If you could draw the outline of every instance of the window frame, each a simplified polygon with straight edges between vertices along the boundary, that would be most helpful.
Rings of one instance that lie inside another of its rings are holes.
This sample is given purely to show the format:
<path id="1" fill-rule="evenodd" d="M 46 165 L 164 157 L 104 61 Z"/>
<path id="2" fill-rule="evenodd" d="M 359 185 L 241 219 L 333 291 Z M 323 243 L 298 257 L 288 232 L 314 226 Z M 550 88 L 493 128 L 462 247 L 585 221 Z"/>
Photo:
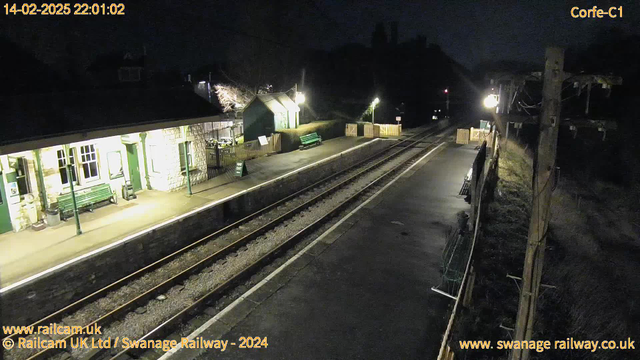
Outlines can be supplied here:
<path id="1" fill-rule="evenodd" d="M 186 141 L 178 144 L 179 149 L 179 153 L 180 171 L 182 172 L 186 172 L 186 168 L 184 162 L 184 152 L 186 149 L 187 155 L 187 160 L 190 172 L 194 168 L 193 163 L 193 159 L 192 142 L 190 141 Z M 184 145 L 186 142 L 187 146 L 185 147 Z"/>
<path id="2" fill-rule="evenodd" d="M 124 169 L 122 156 L 122 152 L 119 150 L 115 150 L 113 151 L 109 151 L 107 154 L 107 164 L 108 168 L 109 178 L 111 180 L 122 178 L 124 177 Z M 112 154 L 117 154 L 118 156 L 119 164 L 115 164 L 120 166 L 119 172 L 118 172 L 114 174 L 112 172 L 112 167 L 111 158 Z"/>
<path id="3" fill-rule="evenodd" d="M 27 158 L 23 156 L 17 157 L 15 159 L 16 168 L 15 166 L 16 174 L 16 182 L 18 186 L 18 192 L 20 196 L 24 196 L 32 193 L 33 191 L 30 180 L 29 173 L 29 166 Z M 22 175 L 20 174 L 22 170 Z"/>
<path id="4" fill-rule="evenodd" d="M 156 174 L 160 174 L 161 173 L 160 169 L 156 164 L 157 158 L 156 160 L 158 145 L 153 144 L 149 144 L 147 145 L 148 147 L 149 159 L 151 163 L 151 172 Z"/>
<path id="5" fill-rule="evenodd" d="M 66 153 L 64 147 L 56 152 L 58 163 L 58 169 L 60 177 L 61 184 L 65 187 L 69 187 L 70 185 L 66 168 Z M 75 158 L 75 150 L 73 147 L 69 147 L 69 159 L 72 166 L 71 174 L 75 185 L 79 184 L 78 178 L 77 165 Z M 63 182 L 63 172 L 67 178 L 67 183 Z M 60 154 L 63 154 L 61 159 Z"/>
<path id="6" fill-rule="evenodd" d="M 97 150 L 94 143 L 80 146 L 80 154 L 81 162 L 83 173 L 82 172 L 83 178 L 86 182 L 95 181 L 100 179 L 100 170 L 98 161 Z M 91 163 L 95 163 L 95 175 L 91 175 Z M 91 150 L 86 152 L 85 153 L 85 149 Z M 88 172 L 90 176 L 86 176 Z"/>

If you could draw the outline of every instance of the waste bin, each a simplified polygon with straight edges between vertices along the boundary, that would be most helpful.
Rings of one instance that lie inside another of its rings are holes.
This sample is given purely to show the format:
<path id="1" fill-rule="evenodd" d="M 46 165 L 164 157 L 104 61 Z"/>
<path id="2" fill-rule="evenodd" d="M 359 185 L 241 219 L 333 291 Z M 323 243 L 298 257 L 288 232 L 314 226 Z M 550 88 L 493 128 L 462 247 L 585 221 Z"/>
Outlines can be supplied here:
<path id="1" fill-rule="evenodd" d="M 49 227 L 50 226 L 54 226 L 59 224 L 60 222 L 59 210 L 56 208 L 49 208 L 45 210 L 46 216 L 46 221 Z"/>

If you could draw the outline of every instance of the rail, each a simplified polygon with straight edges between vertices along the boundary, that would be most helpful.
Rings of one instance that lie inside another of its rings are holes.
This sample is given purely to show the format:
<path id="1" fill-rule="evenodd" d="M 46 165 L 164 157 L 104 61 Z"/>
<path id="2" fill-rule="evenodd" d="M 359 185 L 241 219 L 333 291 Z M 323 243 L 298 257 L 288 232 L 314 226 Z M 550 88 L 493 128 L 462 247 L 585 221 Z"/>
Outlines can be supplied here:
<path id="1" fill-rule="evenodd" d="M 336 215 L 368 191 L 372 189 L 383 181 L 383 180 L 396 173 L 404 167 L 409 166 L 426 152 L 430 151 L 435 147 L 436 141 L 423 149 L 409 159 L 397 165 L 377 178 L 336 206 L 331 210 L 301 230 L 257 260 L 240 271 L 235 275 L 186 307 L 161 324 L 148 333 L 136 340 L 143 341 L 157 339 L 167 335 L 174 328 L 186 317 L 197 312 L 202 307 L 206 304 L 221 297 L 227 289 L 231 288 L 236 284 L 248 278 L 254 274 L 273 258 L 284 251 L 294 246 L 307 235 L 320 226 L 328 219 Z M 112 360 L 121 359 L 128 359 L 130 356 L 137 357 L 139 349 L 128 348 L 123 350 L 110 359 Z M 394 154 L 378 162 L 382 163 L 396 154 Z M 420 143 L 423 139 L 418 139 L 415 143 Z M 358 174 L 366 172 L 371 168 L 368 168 Z M 412 147 L 407 146 L 403 151 Z M 372 168 L 379 164 L 375 164 Z"/>
<path id="2" fill-rule="evenodd" d="M 162 266 L 180 255 L 201 245 L 218 236 L 247 222 L 319 185 L 346 173 L 352 169 L 346 169 L 337 173 L 330 175 L 299 191 L 235 222 L 190 244 L 183 248 L 133 273 L 128 275 L 105 287 L 59 310 L 48 316 L 37 321 L 30 325 L 34 327 L 56 321 L 105 295 L 109 292 L 115 290 L 140 277 Z M 83 327 L 87 328 L 95 324 L 105 325 L 137 304 L 147 300 L 155 294 L 160 293 L 168 288 L 177 281 L 185 278 L 217 259 L 222 257 L 240 247 L 251 239 L 267 231 L 280 221 L 291 216 L 305 206 L 309 206 L 331 192 L 403 152 L 411 147 L 410 145 L 404 147 L 336 185 L 319 195 L 263 226 L 257 230 L 224 248 L 169 279 L 97 319 Z M 398 147 L 419 142 L 424 138 L 432 135 L 430 126 L 422 132 L 401 141 L 359 162 L 354 166 L 360 166 Z M 34 355 L 28 359 L 39 359 L 63 349 L 46 349 Z M 13 333 L 5 338 L 12 338 L 21 336 Z M 74 336 L 68 336 L 64 340 L 70 340 Z M 414 140 L 421 136 L 418 140 Z"/>

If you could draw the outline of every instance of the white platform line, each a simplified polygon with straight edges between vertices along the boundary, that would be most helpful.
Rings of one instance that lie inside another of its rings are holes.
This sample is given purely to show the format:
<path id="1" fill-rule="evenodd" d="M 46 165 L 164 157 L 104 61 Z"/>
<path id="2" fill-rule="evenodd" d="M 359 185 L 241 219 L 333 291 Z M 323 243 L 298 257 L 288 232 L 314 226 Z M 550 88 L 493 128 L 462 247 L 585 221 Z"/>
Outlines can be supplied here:
<path id="1" fill-rule="evenodd" d="M 111 248 L 127 242 L 135 238 L 150 232 L 156 229 L 172 223 L 196 213 L 214 206 L 220 203 L 230 200 L 279 180 L 306 169 L 341 156 L 346 153 L 380 140 L 380 138 L 375 139 L 348 149 L 344 151 L 299 168 L 280 176 L 236 193 L 222 199 L 217 200 L 190 211 L 177 216 L 173 218 L 157 224 L 104 246 L 62 263 L 41 272 L 9 285 L 0 289 L 0 294 L 7 292 L 13 289 L 37 279 L 50 273 L 94 255 L 105 251 Z"/>
<path id="2" fill-rule="evenodd" d="M 262 280 L 251 288 L 213 317 L 187 336 L 188 340 L 193 340 L 199 335 L 215 323 L 219 321 L 219 319 L 238 305 L 250 295 L 256 291 L 292 263 L 304 254 L 317 243 L 327 236 L 339 226 L 379 195 L 433 152 L 446 143 L 443 142 L 431 150 L 408 168 L 394 178 L 387 184 L 373 195 L 341 219 L 335 224 L 291 258 Z M 176 347 L 172 348 L 159 358 L 159 360 L 167 360 L 182 348 L 181 342 Z"/>

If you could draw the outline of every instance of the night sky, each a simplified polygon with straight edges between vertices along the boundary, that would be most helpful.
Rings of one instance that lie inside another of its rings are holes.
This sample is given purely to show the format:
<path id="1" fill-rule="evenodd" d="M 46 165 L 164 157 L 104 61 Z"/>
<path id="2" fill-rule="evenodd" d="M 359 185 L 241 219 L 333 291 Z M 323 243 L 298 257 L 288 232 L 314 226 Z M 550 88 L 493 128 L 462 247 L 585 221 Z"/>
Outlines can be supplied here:
<path id="1" fill-rule="evenodd" d="M 464 66 L 471 68 L 481 62 L 493 60 L 515 60 L 541 63 L 546 45 L 585 46 L 599 30 L 613 25 L 632 33 L 640 34 L 640 2 L 631 0 L 607 1 L 496 1 L 328 0 L 214 1 L 192 0 L 159 0 L 135 4 L 130 1 L 124 1 L 127 6 L 125 17 L 83 17 L 71 16 L 57 17 L 4 15 L 0 27 L 0 34 L 24 47 L 46 63 L 53 64 L 72 58 L 81 66 L 87 66 L 97 54 L 113 51 L 128 51 L 139 55 L 145 46 L 153 67 L 191 69 L 232 56 L 234 45 L 250 37 L 272 39 L 275 46 L 296 50 L 306 47 L 329 49 L 351 41 L 370 45 L 371 34 L 377 21 L 398 21 L 400 42 L 421 34 L 427 36 L 427 42 L 439 44 L 445 52 Z M 596 4 L 602 8 L 623 6 L 623 19 L 574 19 L 569 15 L 572 6 L 588 7 Z M 283 19 L 280 25 L 274 27 L 274 20 L 262 14 L 270 11 Z M 279 26 L 288 27 L 287 31 L 273 30 Z M 295 36 L 288 35 L 295 28 Z"/>

